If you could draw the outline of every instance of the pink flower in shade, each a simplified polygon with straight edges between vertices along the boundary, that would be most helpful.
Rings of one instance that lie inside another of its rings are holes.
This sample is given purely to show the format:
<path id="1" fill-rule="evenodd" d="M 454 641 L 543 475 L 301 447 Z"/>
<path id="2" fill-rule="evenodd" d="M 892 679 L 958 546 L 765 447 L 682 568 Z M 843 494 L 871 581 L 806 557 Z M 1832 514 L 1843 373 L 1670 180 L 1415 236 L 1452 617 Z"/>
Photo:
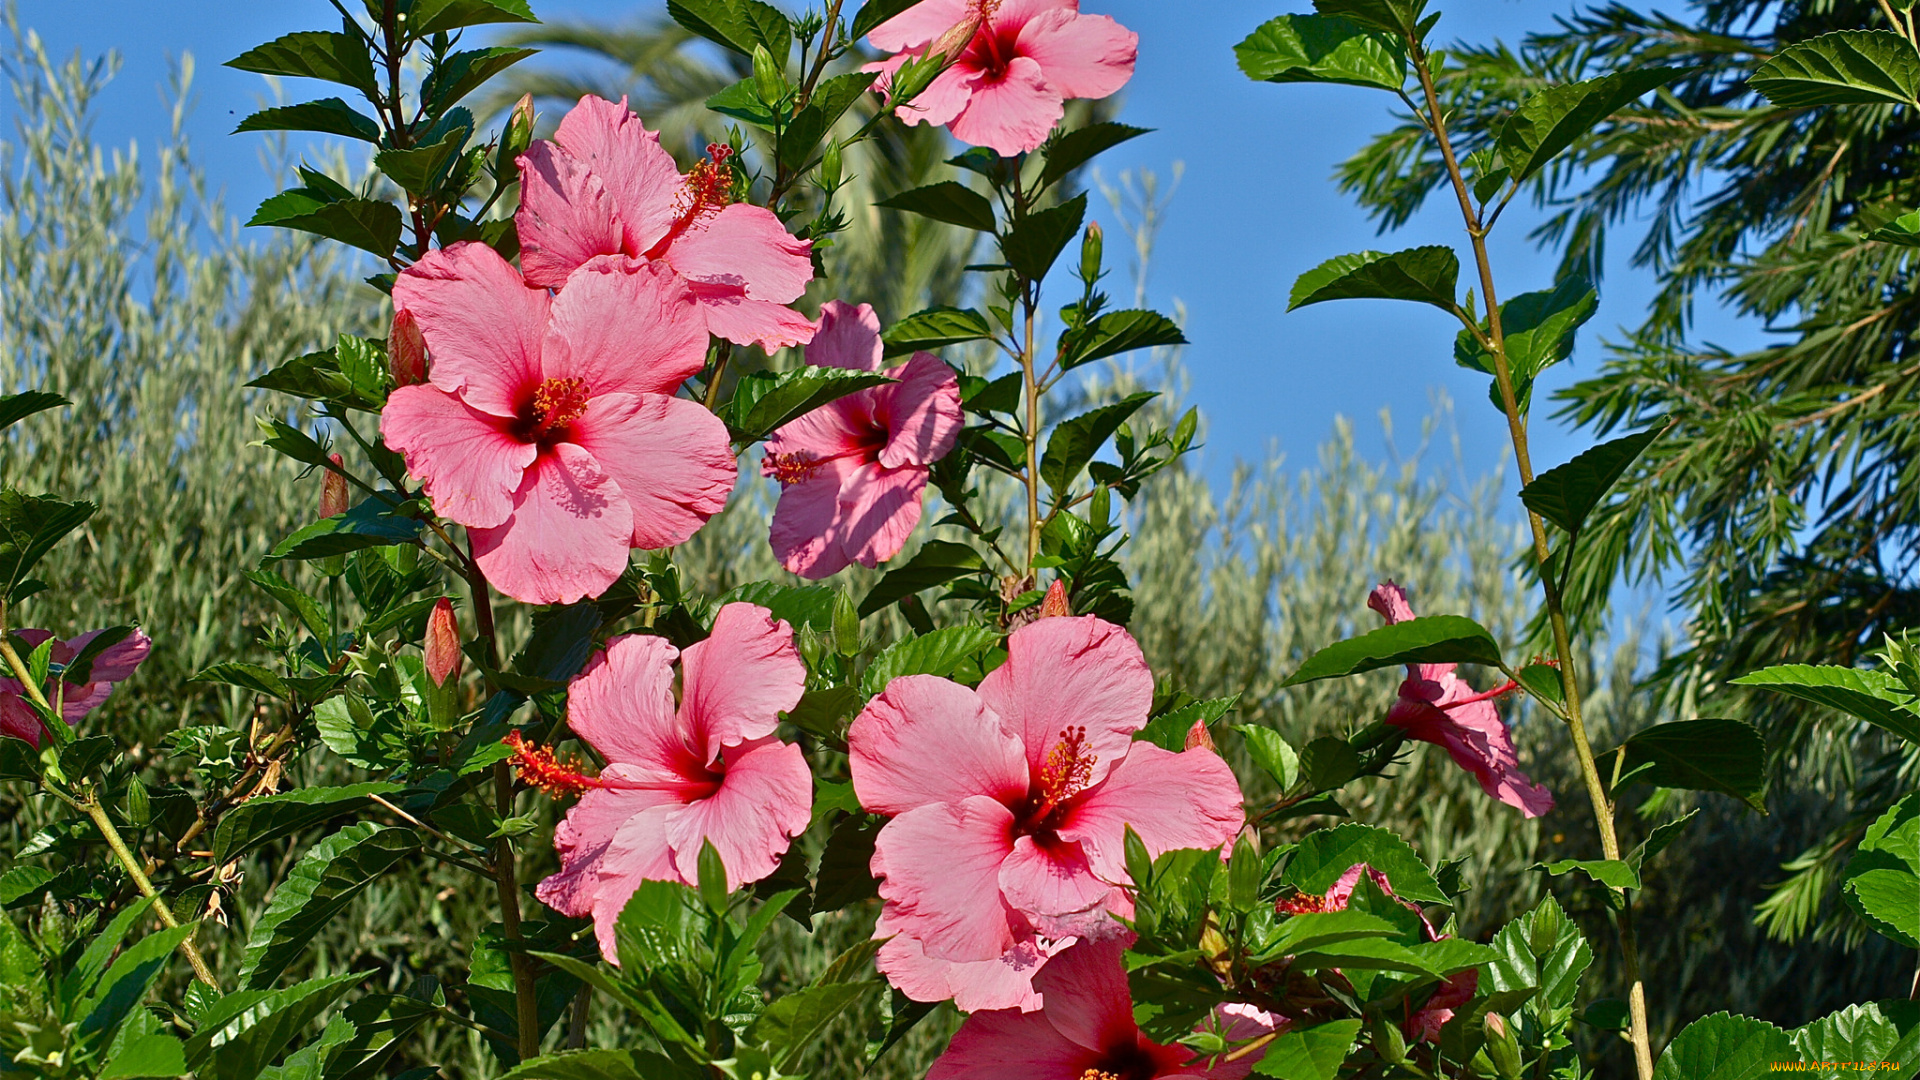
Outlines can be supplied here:
<path id="1" fill-rule="evenodd" d="M 876 934 L 892 937 L 879 953 L 879 967 L 902 991 L 919 1000 L 953 999 L 962 1011 L 1039 1007 L 1033 978 L 1069 940 L 1106 939 L 1125 932 L 1115 917 L 1129 915 L 1123 845 L 1130 825 L 1153 854 L 1180 848 L 1213 848 L 1229 842 L 1244 823 L 1240 792 L 1230 768 L 1214 753 L 1201 749 L 1175 753 L 1130 738 L 1148 721 L 1153 679 L 1136 643 L 1118 626 L 1087 616 L 1041 619 L 1014 632 L 1007 641 L 1008 659 L 974 690 L 935 676 L 896 677 L 856 719 L 849 733 L 850 772 L 856 792 L 866 810 L 892 817 L 878 835 L 872 865 L 885 901 Z"/>
<path id="2" fill-rule="evenodd" d="M 1488 795 L 1521 810 L 1526 817 L 1539 817 L 1553 808 L 1554 798 L 1546 788 L 1531 781 L 1521 770 L 1510 735 L 1492 700 L 1513 687 L 1509 685 L 1488 693 L 1477 693 L 1456 675 L 1456 664 L 1408 664 L 1408 676 L 1385 720 L 1405 730 L 1410 738 L 1443 747 L 1460 767 L 1473 774 Z M 1391 624 L 1414 618 L 1404 590 L 1390 580 L 1376 587 L 1367 604 Z"/>
<path id="3" fill-rule="evenodd" d="M 71 727 L 106 701 L 114 685 L 127 679 L 151 653 L 151 639 L 137 628 L 125 638 L 101 651 L 93 660 L 87 683 L 64 681 L 57 687 L 52 680 L 42 690 L 49 703 L 53 703 L 58 690 L 60 715 Z M 0 679 L 0 735 L 20 739 L 39 747 L 43 730 L 42 721 L 27 700 L 24 684 L 14 678 Z M 94 630 L 64 641 L 56 640 L 49 651 L 52 664 L 69 665 L 90 642 L 104 631 Z M 10 633 L 32 651 L 54 636 L 43 629 L 20 629 Z"/>
<path id="4" fill-rule="evenodd" d="M 787 569 L 810 579 L 825 577 L 855 563 L 871 568 L 899 553 L 921 517 L 923 495 L 932 464 L 951 451 L 964 421 L 957 377 L 945 363 L 926 353 L 918 353 L 892 374 L 898 381 L 842 397 L 780 428 L 767 440 L 762 472 L 784 486 L 769 534 L 776 554 Z M 869 304 L 854 306 L 835 300 L 823 305 L 818 332 L 806 351 L 809 364 L 881 372 L 883 352 L 878 320 Z"/>
<path id="5" fill-rule="evenodd" d="M 671 396 L 705 361 L 707 335 L 689 289 L 663 267 L 616 256 L 595 258 L 579 267 L 559 296 L 531 286 L 490 247 L 461 242 L 426 256 L 398 276 L 393 299 L 415 319 L 433 355 L 428 383 L 394 389 L 381 418 L 381 433 L 423 483 L 438 515 L 468 527 L 479 566 L 497 589 L 530 603 L 568 603 L 605 590 L 626 569 L 630 548 L 660 548 L 683 542 L 724 506 L 737 470 L 724 425 L 701 405 Z"/>
<path id="6" fill-rule="evenodd" d="M 1396 898 L 1387 876 L 1367 864 L 1361 863 L 1349 867 L 1324 896 L 1298 895 L 1277 901 L 1276 911 L 1288 915 L 1345 911 L 1348 907 L 1353 893 L 1363 872 L 1388 897 L 1394 899 L 1419 915 L 1428 941 L 1439 940 L 1447 936 L 1436 932 L 1418 905 Z M 1468 969 L 1446 978 L 1420 1007 L 1408 1016 L 1403 1026 L 1406 1035 L 1415 1042 L 1424 1041 L 1437 1042 L 1442 1028 L 1453 1016 L 1456 1008 L 1471 1001 L 1477 990 L 1478 969 Z"/>
<path id="7" fill-rule="evenodd" d="M 928 1080 L 1237 1080 L 1248 1075 L 1263 1053 L 1258 1050 L 1232 1062 L 1200 1056 L 1188 1046 L 1157 1044 L 1138 1031 L 1121 955 L 1126 945 L 1124 938 L 1081 942 L 1059 953 L 1033 980 L 1045 1003 L 1037 1012 L 1008 1009 L 976 1012 L 969 1016 L 926 1076 Z M 1231 1044 L 1249 1040 L 1285 1027 L 1286 1021 L 1247 1005 L 1224 1006 L 1210 1025 Z"/>
<path id="8" fill-rule="evenodd" d="M 925 0 L 873 30 L 868 39 L 875 48 L 897 54 L 863 69 L 884 73 L 878 88 L 885 92 L 891 77 L 907 60 L 958 48 L 950 66 L 899 113 L 904 122 L 944 125 L 959 139 L 1010 156 L 1040 147 L 1063 115 L 1066 98 L 1107 98 L 1132 78 L 1139 37 L 1109 17 L 1080 14 L 1078 0 Z"/>
<path id="9" fill-rule="evenodd" d="M 520 158 L 521 204 L 516 216 L 522 266 L 528 283 L 560 290 L 574 270 L 599 255 L 621 255 L 658 262 L 689 283 L 711 333 L 741 345 L 758 343 L 769 350 L 804 343 L 812 337 L 813 323 L 785 306 L 800 297 L 813 275 L 810 242 L 793 237 L 771 210 L 730 200 L 729 146 L 709 145 L 710 158 L 682 176 L 672 157 L 626 106 L 588 95 L 560 122 L 554 141 L 537 141 Z"/>
<path id="10" fill-rule="evenodd" d="M 775 871 L 792 838 L 810 822 L 812 779 L 801 749 L 776 737 L 780 713 L 797 705 L 805 687 L 806 669 L 793 644 L 793 628 L 756 605 L 735 602 L 720 609 L 710 637 L 680 652 L 662 638 L 642 635 L 616 636 L 569 687 L 568 726 L 607 762 L 596 779 L 566 774 L 549 759 L 532 763 L 543 786 L 585 790 L 554 833 L 563 868 L 537 885 L 538 899 L 569 916 L 593 918 L 603 955 L 616 961 L 613 927 L 620 912 L 643 880 L 698 884 L 697 860 L 705 842 L 712 841 L 725 867 L 730 889 L 762 879 Z M 673 690 L 675 657 L 679 657 L 680 699 L 676 709 Z"/>

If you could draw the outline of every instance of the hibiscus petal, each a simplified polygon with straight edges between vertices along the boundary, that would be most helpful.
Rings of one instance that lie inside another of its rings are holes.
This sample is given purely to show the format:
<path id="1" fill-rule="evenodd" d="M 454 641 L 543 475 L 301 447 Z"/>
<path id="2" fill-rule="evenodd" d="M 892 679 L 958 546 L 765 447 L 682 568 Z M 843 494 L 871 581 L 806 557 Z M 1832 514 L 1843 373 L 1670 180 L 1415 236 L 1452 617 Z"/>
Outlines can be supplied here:
<path id="1" fill-rule="evenodd" d="M 998 801 L 977 795 L 956 803 L 931 804 L 911 810 L 886 823 L 876 839 L 872 868 L 881 877 L 880 896 L 895 903 L 894 925 L 899 932 L 918 938 L 929 955 L 953 961 L 989 960 L 1002 954 L 1014 941 L 1000 894 L 998 869 L 1012 849 L 1013 814 Z"/>
<path id="2" fill-rule="evenodd" d="M 613 394 L 594 397 L 572 429 L 572 442 L 589 454 L 617 484 L 631 512 L 630 547 L 656 550 L 684 542 L 724 507 L 736 480 L 737 468 L 724 423 L 697 402 L 656 394 Z"/>
<path id="3" fill-rule="evenodd" d="M 748 296 L 744 285 L 738 282 L 690 281 L 690 286 L 705 318 L 708 332 L 739 345 L 757 344 L 769 352 L 806 343 L 814 334 L 814 324 L 799 313 L 781 304 Z"/>
<path id="4" fill-rule="evenodd" d="M 1029 779 L 1023 746 L 971 689 L 930 674 L 896 677 L 856 718 L 848 732 L 849 768 L 856 792 L 867 811 L 892 816 L 932 803 L 955 802 L 980 794 L 1010 806 L 1027 797 Z"/>
<path id="5" fill-rule="evenodd" d="M 396 309 L 407 309 L 415 318 L 429 346 L 430 382 L 444 392 L 457 393 L 468 406 L 501 417 L 513 417 L 541 380 L 540 347 L 548 323 L 549 297 L 543 288 L 529 288 L 516 270 L 484 243 L 462 242 L 428 253 L 398 276 L 392 292 Z"/>
<path id="6" fill-rule="evenodd" d="M 1066 98 L 1104 98 L 1118 91 L 1132 77 L 1137 56 L 1138 36 L 1105 15 L 1083 15 L 1064 9 L 1055 9 L 1028 22 L 1019 33 L 1017 47 L 1020 53 L 1037 61 L 1048 83 Z"/>
<path id="7" fill-rule="evenodd" d="M 975 80 L 965 106 L 948 126 L 953 136 L 973 145 L 986 146 L 1005 156 L 1028 152 L 1042 145 L 1064 114 L 1063 95 L 1046 80 L 1040 63 L 1026 56 L 1018 56 L 1009 63 L 1003 76 L 995 81 L 983 76 Z"/>
<path id="8" fill-rule="evenodd" d="M 839 494 L 846 477 L 859 465 L 853 458 L 835 458 L 820 463 L 808 476 L 784 487 L 772 519 L 769 538 L 775 555 L 786 569 L 809 579 L 821 579 L 845 568 L 851 562 L 840 542 Z"/>
<path id="9" fill-rule="evenodd" d="M 805 352 L 807 364 L 878 372 L 883 366 L 883 345 L 879 320 L 871 304 L 852 305 L 837 299 L 828 301 L 821 306 L 816 332 Z"/>
<path id="10" fill-rule="evenodd" d="M 380 431 L 387 445 L 403 454 L 409 474 L 421 479 L 437 514 L 471 528 L 489 528 L 503 524 L 514 511 L 515 493 L 525 482 L 526 473 L 539 455 L 538 447 L 513 436 L 503 418 L 474 408 L 433 385 L 422 384 L 394 389 L 380 418 Z"/>
<path id="11" fill-rule="evenodd" d="M 1122 959 L 1130 939 L 1110 938 L 1105 940 L 1080 942 L 1051 958 L 1033 982 L 1044 998 L 1043 1015 L 1060 1036 L 1081 1047 L 1098 1050 L 1134 1042 L 1138 1030 L 1132 1013 L 1132 999 Z"/>
<path id="12" fill-rule="evenodd" d="M 1445 748 L 1456 764 L 1474 776 L 1488 796 L 1521 810 L 1526 817 L 1539 817 L 1553 808 L 1555 800 L 1548 789 L 1535 783 L 1521 770 L 1511 736 L 1491 700 L 1459 705 L 1444 710 L 1425 701 L 1410 697 L 1403 687 L 1402 696 L 1386 716 L 1387 722 L 1404 728 L 1412 738 Z M 1471 693 L 1462 683 L 1462 693 Z"/>
<path id="13" fill-rule="evenodd" d="M 694 281 L 737 285 L 743 287 L 749 297 L 783 305 L 799 298 L 813 277 L 810 242 L 793 236 L 771 209 L 746 203 L 735 203 L 697 221 L 669 243 L 663 257 L 676 271 Z"/>
<path id="14" fill-rule="evenodd" d="M 588 915 L 593 908 L 602 860 L 617 832 L 635 815 L 659 806 L 678 806 L 680 801 L 665 790 L 592 789 L 586 792 L 555 828 L 554 844 L 561 861 L 560 871 L 542 880 L 535 889 L 537 899 L 563 914 L 579 918 Z M 616 763 L 603 772 L 603 779 L 638 777 L 638 770 Z"/>
<path id="15" fill-rule="evenodd" d="M 518 160 L 521 181 L 520 202 L 515 218 L 522 270 L 527 283 L 546 288 L 561 288 L 573 270 L 597 256 L 639 252 L 626 250 L 624 228 L 601 177 L 595 175 L 587 163 L 556 144 L 542 140 L 533 143 Z"/>
<path id="16" fill-rule="evenodd" d="M 926 1075 L 927 1080 L 1078 1080 L 1115 1075 L 1100 1068 L 1106 1058 L 1100 1051 L 1080 1045 L 1060 1034 L 1047 1019 L 1051 1005 L 1041 1011 L 1025 1012 L 1010 1009 L 976 1012 L 968 1017 Z"/>
<path id="17" fill-rule="evenodd" d="M 794 708 L 805 690 L 806 668 L 795 647 L 792 627 L 763 607 L 746 603 L 729 603 L 719 610 L 710 637 L 687 648 L 682 657 L 682 715 L 688 722 L 693 740 L 709 761 L 719 760 L 722 748 L 772 736 L 778 726 L 778 714 Z"/>
<path id="18" fill-rule="evenodd" d="M 1389 625 L 1409 620 L 1415 617 L 1404 589 L 1389 579 L 1377 586 L 1369 595 L 1367 606 L 1383 617 Z M 1457 668 L 1454 663 L 1440 664 L 1411 664 L 1407 666 L 1410 677 L 1423 680 L 1438 681 L 1451 677 Z"/>
<path id="19" fill-rule="evenodd" d="M 880 947 L 876 967 L 909 999 L 924 1002 L 952 1001 L 961 1012 L 1002 1009 L 1037 1010 L 1041 1005 L 1040 996 L 1032 989 L 1032 977 L 1047 960 L 1039 941 L 1019 941 L 1000 956 L 980 961 L 954 961 L 926 956 L 918 939 L 895 934 Z M 884 916 L 875 936 L 892 935 Z"/>
<path id="20" fill-rule="evenodd" d="M 586 449 L 562 442 L 539 456 L 527 471 L 514 497 L 512 515 L 498 527 L 470 530 L 476 561 L 489 581 L 503 593 L 523 602 L 542 604 L 569 603 L 604 592 L 627 567 L 633 515 L 619 487 Z"/>
<path id="21" fill-rule="evenodd" d="M 775 430 L 766 442 L 765 448 L 770 460 L 801 454 L 801 460 L 821 460 L 849 455 L 863 461 L 873 460 L 873 445 L 884 436 L 884 423 L 876 417 L 877 394 L 888 388 L 878 387 L 852 393 L 808 412 Z M 778 477 L 769 465 L 766 475 Z"/>
<path id="22" fill-rule="evenodd" d="M 38 715 L 23 699 L 23 685 L 15 679 L 0 680 L 0 735 L 21 739 L 36 747 L 40 745 L 44 727 Z"/>
<path id="23" fill-rule="evenodd" d="M 715 793 L 692 804 L 671 823 L 670 838 L 674 863 L 683 881 L 698 882 L 698 858 L 704 843 L 711 841 L 725 866 L 730 891 L 767 877 L 776 870 L 793 837 L 804 831 L 810 822 L 812 783 L 806 760 L 799 746 L 771 739 L 727 749 L 724 777 Z"/>
<path id="24" fill-rule="evenodd" d="M 1030 835 L 1017 838 L 1012 851 L 1000 868 L 1000 888 L 1004 900 L 1028 919 L 1038 932 L 1049 937 L 1108 937 L 1120 926 L 1109 913 L 1108 899 L 1114 888 L 1094 875 L 1079 844 L 1068 841 L 1040 842 Z"/>
<path id="25" fill-rule="evenodd" d="M 869 33 L 867 40 L 875 49 L 885 52 L 895 52 L 930 43 L 951 28 L 969 17 L 976 0 L 923 0 L 876 27 Z"/>
<path id="26" fill-rule="evenodd" d="M 957 374 L 946 364 L 928 353 L 916 353 L 905 365 L 891 373 L 898 381 L 894 386 L 876 388 L 880 413 L 884 416 L 889 438 L 879 455 L 879 463 L 891 470 L 905 465 L 930 466 L 951 452 L 964 422 Z"/>
<path id="27" fill-rule="evenodd" d="M 631 634 L 614 637 L 570 684 L 567 709 L 568 726 L 606 760 L 630 767 L 625 775 L 635 780 L 704 779 L 702 764 L 687 748 L 687 730 L 677 717 L 673 691 L 673 662 L 680 653 L 661 636 Z"/>
<path id="28" fill-rule="evenodd" d="M 661 147 L 658 133 L 649 131 L 628 107 L 625 97 L 618 103 L 588 94 L 560 122 L 554 138 L 571 154 L 582 161 L 602 181 L 625 232 L 626 253 L 637 254 L 650 250 L 670 229 L 676 217 L 676 202 L 684 182 L 671 155 Z"/>
<path id="29" fill-rule="evenodd" d="M 874 462 L 857 467 L 841 484 L 837 514 L 839 540 L 849 559 L 871 569 L 899 554 L 919 522 L 922 511 L 922 496 L 928 480 L 928 469 L 919 465 L 888 469 Z"/>
<path id="30" fill-rule="evenodd" d="M 1084 746 L 1097 757 L 1089 783 L 1095 783 L 1134 746 L 1130 735 L 1144 727 L 1152 704 L 1153 679 L 1137 643 L 1121 628 L 1092 616 L 1042 618 L 1009 635 L 1007 661 L 981 681 L 978 692 L 991 710 L 1022 738 L 1031 773 L 1037 774 L 1064 729 L 1085 727 Z"/>
<path id="31" fill-rule="evenodd" d="M 606 960 L 618 966 L 616 923 L 622 910 L 644 881 L 681 881 L 672 861 L 669 834 L 676 820 L 687 809 L 676 802 L 649 807 L 623 821 L 602 854 L 596 872 L 592 903 L 596 937 Z"/>
<path id="32" fill-rule="evenodd" d="M 585 380 L 593 395 L 619 393 L 672 395 L 705 365 L 708 341 L 704 318 L 685 282 L 665 266 L 616 256 L 601 256 L 588 261 L 567 278 L 564 289 L 553 302 L 549 329 L 543 343 L 543 375 L 549 378 L 577 377 Z"/>
<path id="33" fill-rule="evenodd" d="M 1176 754 L 1145 742 L 1135 742 L 1102 783 L 1070 803 L 1058 833 L 1063 839 L 1079 841 L 1095 873 L 1108 882 L 1127 882 L 1124 858 L 1124 830 L 1130 825 L 1153 855 L 1184 848 L 1212 848 L 1231 842 L 1244 823 L 1243 797 L 1230 767 L 1215 752 L 1201 747 Z"/>
<path id="34" fill-rule="evenodd" d="M 99 653 L 91 663 L 90 681 L 114 683 L 126 680 L 151 653 L 152 640 L 142 631 L 135 627 L 129 635 Z M 95 630 L 80 634 L 66 643 L 76 655 L 105 630 Z"/>
<path id="35" fill-rule="evenodd" d="M 981 77 L 979 70 L 962 60 L 942 72 L 918 95 L 897 110 L 897 117 L 909 126 L 925 123 L 940 126 L 950 124 L 965 108 L 972 95 L 974 85 Z M 875 85 L 876 91 L 891 95 L 891 76 L 908 60 L 924 53 L 924 48 L 909 54 L 901 54 L 884 61 L 866 65 L 862 70 L 882 73 Z"/>

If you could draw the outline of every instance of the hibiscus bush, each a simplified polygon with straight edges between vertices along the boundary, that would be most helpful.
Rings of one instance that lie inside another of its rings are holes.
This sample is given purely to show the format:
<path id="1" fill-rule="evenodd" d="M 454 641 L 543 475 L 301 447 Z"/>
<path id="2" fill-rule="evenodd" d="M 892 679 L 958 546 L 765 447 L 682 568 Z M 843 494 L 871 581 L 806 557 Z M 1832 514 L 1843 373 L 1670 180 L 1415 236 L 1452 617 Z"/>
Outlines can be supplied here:
<path id="1" fill-rule="evenodd" d="M 1124 353 L 1185 343 L 1174 319 L 1110 302 L 1104 241 L 1074 177 L 1102 152 L 1148 132 L 1106 119 L 1067 125 L 1068 100 L 1108 98 L 1132 75 L 1137 36 L 1071 0 L 875 0 L 792 16 L 759 0 L 672 0 L 672 16 L 752 72 L 706 102 L 731 127 L 686 169 L 626 103 L 585 96 L 541 137 L 530 98 L 487 134 L 464 102 L 529 50 L 460 45 L 473 26 L 535 21 L 524 0 L 369 0 L 337 29 L 289 34 L 229 61 L 240 70 L 334 84 L 350 94 L 263 109 L 239 129 L 320 133 L 368 144 L 373 170 L 356 182 L 307 166 L 250 223 L 311 234 L 369 257 L 388 330 L 283 360 L 250 385 L 280 396 L 259 422 L 262 448 L 305 469 L 319 511 L 245 575 L 282 613 L 260 635 L 267 662 L 217 661 L 193 677 L 249 702 L 243 725 L 182 726 L 165 746 L 194 782 L 148 788 L 139 757 L 88 718 L 158 648 L 146 630 L 29 627 L 45 557 L 101 511 L 85 500 L 0 490 L 0 775 L 58 809 L 1 879 L 0 998 L 0 1072 L 56 1077 L 346 1078 L 381 1075 L 453 1033 L 478 1039 L 506 1078 L 765 1078 L 805 1075 L 829 1031 L 866 1016 L 869 1068 L 936 1016 L 958 1019 L 927 1075 L 938 1080 L 1582 1076 L 1615 1045 L 1641 1079 L 1750 1076 L 1777 1059 L 1904 1063 L 1920 1051 L 1920 1007 L 1865 1003 L 1793 1031 L 1721 1012 L 1655 1046 L 1635 929 L 1636 898 L 1694 812 L 1670 813 L 1627 850 L 1616 819 L 1636 784 L 1655 818 L 1695 791 L 1765 809 L 1764 743 L 1748 724 L 1671 718 L 1596 750 L 1580 627 L 1595 621 L 1581 538 L 1616 482 L 1666 431 L 1659 423 L 1536 473 L 1526 441 L 1534 379 L 1566 355 L 1596 296 L 1578 276 L 1499 302 L 1486 237 L 1515 193 L 1596 127 L 1685 73 L 1639 68 L 1536 90 L 1464 154 L 1436 92 L 1435 14 L 1415 0 L 1330 0 L 1260 26 L 1237 49 L 1252 79 L 1343 83 L 1396 94 L 1458 201 L 1476 284 L 1461 293 L 1459 254 L 1443 246 L 1337 256 L 1299 279 L 1291 305 L 1373 297 L 1429 303 L 1460 320 L 1455 359 L 1485 374 L 1517 459 L 1538 618 L 1508 641 L 1463 614 L 1415 614 L 1420 582 L 1382 581 L 1351 605 L 1378 625 L 1302 654 L 1286 685 L 1404 670 L 1397 693 L 1360 722 L 1301 744 L 1151 670 L 1130 628 L 1135 604 L 1121 556 L 1145 485 L 1194 448 L 1199 418 L 1155 408 L 1146 390 L 1079 406 L 1080 370 Z M 1393 776 L 1418 742 L 1442 752 L 1504 813 L 1535 819 L 1556 801 L 1524 768 L 1508 723 L 1520 695 L 1548 722 L 1590 809 L 1600 856 L 1533 866 L 1598 899 L 1613 933 L 1592 941 L 1551 895 L 1482 939 L 1461 933 L 1467 859 L 1431 864 L 1406 837 L 1346 819 L 1348 791 Z M 840 201 L 849 149 L 893 124 L 943 126 L 963 144 L 948 179 L 890 194 L 881 205 L 977 234 L 969 300 L 884 323 L 866 297 L 836 295 L 822 255 L 856 220 Z M 341 962 L 313 975 L 308 954 L 364 894 L 429 876 L 488 910 L 461 983 Z M 1795 107 L 1848 107 L 1920 62 L 1906 32 L 1848 31 L 1774 60 L 1757 88 Z M 1920 654 L 1896 639 L 1871 668 L 1782 666 L 1746 678 L 1920 742 Z M 674 558 L 727 504 L 755 458 L 779 492 L 764 539 L 787 576 L 703 594 Z M 1897 943 L 1920 948 L 1913 796 L 1867 827 L 1841 888 L 1860 919 Z M 775 925 L 820 935 L 866 909 L 873 928 L 804 980 L 782 966 Z M 0 428 L 57 424 L 63 397 L 31 388 L 0 400 Z M 274 844 L 288 856 L 266 896 L 242 893 L 238 866 Z M 630 1043 L 588 1046 L 593 1009 L 624 1012 Z M 1623 977 L 1620 1001 L 1581 984 L 1602 950 Z M 293 783 L 310 754 L 349 783 Z"/>

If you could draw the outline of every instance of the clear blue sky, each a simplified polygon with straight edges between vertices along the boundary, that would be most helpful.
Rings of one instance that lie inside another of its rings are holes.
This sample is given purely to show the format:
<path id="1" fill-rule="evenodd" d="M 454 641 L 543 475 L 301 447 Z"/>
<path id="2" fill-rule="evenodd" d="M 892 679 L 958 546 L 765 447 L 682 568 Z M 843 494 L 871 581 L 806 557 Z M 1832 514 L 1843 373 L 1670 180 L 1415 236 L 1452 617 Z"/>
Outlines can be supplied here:
<path id="1" fill-rule="evenodd" d="M 1454 367 L 1450 353 L 1455 324 L 1435 309 L 1388 302 L 1348 301 L 1284 313 L 1293 278 L 1330 256 L 1361 249 L 1444 243 L 1463 248 L 1457 213 L 1438 200 L 1408 228 L 1385 238 L 1329 182 L 1333 167 L 1387 123 L 1388 95 L 1356 88 L 1252 84 L 1235 67 L 1231 47 L 1267 17 L 1308 7 L 1307 0 L 1082 0 L 1084 11 L 1110 14 L 1142 35 L 1137 75 L 1125 92 L 1122 120 L 1159 130 L 1107 155 L 1100 164 L 1110 178 L 1124 168 L 1167 171 L 1176 159 L 1186 168 L 1155 257 L 1150 300 L 1164 309 L 1181 300 L 1189 312 L 1191 397 L 1212 420 L 1206 470 L 1222 479 L 1235 458 L 1263 458 L 1270 443 L 1304 466 L 1339 413 L 1354 420 L 1367 454 L 1384 454 L 1377 413 L 1391 408 L 1402 449 L 1409 447 L 1438 390 L 1453 397 L 1466 471 L 1478 476 L 1499 462 L 1505 434 L 1485 400 L 1484 377 Z M 337 18 L 325 0 L 169 0 L 20 0 L 20 16 L 58 55 L 119 50 L 126 65 L 106 96 L 98 133 L 108 144 L 153 143 L 167 132 L 163 92 L 169 58 L 191 52 L 199 63 L 190 136 L 212 182 L 242 214 L 271 192 L 260 159 L 262 136 L 227 134 L 266 92 L 261 77 L 218 66 L 252 45 L 292 30 L 325 27 Z M 1618 236 L 1598 315 L 1583 333 L 1573 361 L 1545 379 L 1539 396 L 1596 367 L 1600 340 L 1638 321 L 1651 287 L 1620 260 L 1632 245 Z M 1442 0 L 1441 39 L 1514 40 L 1569 10 L 1569 0 Z M 1525 242 L 1529 214 L 1511 212 L 1494 238 L 1498 277 L 1506 295 L 1546 286 L 1554 260 Z M 532 0 L 543 17 L 623 18 L 660 11 L 659 0 Z M 1543 417 L 1535 423 L 1536 460 L 1542 467 L 1564 460 L 1586 443 Z M 1758 329 L 1710 312 L 1701 319 L 1705 336 L 1735 348 L 1759 341 Z"/>

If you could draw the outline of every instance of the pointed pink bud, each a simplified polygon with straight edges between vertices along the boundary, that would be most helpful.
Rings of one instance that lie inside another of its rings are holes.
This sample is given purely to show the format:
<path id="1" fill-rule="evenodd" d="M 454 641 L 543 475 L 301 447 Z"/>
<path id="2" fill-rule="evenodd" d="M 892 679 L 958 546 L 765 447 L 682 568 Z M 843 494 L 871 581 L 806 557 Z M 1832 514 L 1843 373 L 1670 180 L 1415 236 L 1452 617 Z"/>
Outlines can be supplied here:
<path id="1" fill-rule="evenodd" d="M 968 7 L 966 15 L 938 38 L 929 49 L 927 55 L 939 55 L 950 61 L 956 59 L 973 40 L 983 23 L 987 22 L 999 6 L 1000 0 L 975 0 Z"/>
<path id="2" fill-rule="evenodd" d="M 1072 615 L 1063 579 L 1056 579 L 1049 587 L 1039 607 L 1038 618 L 1058 617 Z"/>
<path id="3" fill-rule="evenodd" d="M 349 508 L 349 497 L 347 481 L 343 473 L 337 470 L 343 466 L 343 458 L 338 454 L 328 455 L 335 468 L 326 470 L 323 477 L 323 485 L 320 503 L 320 517 L 327 518 L 346 513 Z"/>
<path id="4" fill-rule="evenodd" d="M 1197 719 L 1187 733 L 1185 739 L 1184 747 L 1189 750 L 1201 748 L 1214 751 L 1215 747 L 1205 721 Z"/>
<path id="5" fill-rule="evenodd" d="M 416 319 L 410 311 L 404 308 L 396 311 L 388 339 L 389 365 L 396 386 L 410 386 L 425 382 L 427 377 L 427 344 Z"/>
<path id="6" fill-rule="evenodd" d="M 460 633 L 453 608 L 448 598 L 442 597 L 437 601 L 430 614 L 426 630 L 424 646 L 426 670 L 434 686 L 443 688 L 450 680 L 458 677 L 461 664 Z"/>

